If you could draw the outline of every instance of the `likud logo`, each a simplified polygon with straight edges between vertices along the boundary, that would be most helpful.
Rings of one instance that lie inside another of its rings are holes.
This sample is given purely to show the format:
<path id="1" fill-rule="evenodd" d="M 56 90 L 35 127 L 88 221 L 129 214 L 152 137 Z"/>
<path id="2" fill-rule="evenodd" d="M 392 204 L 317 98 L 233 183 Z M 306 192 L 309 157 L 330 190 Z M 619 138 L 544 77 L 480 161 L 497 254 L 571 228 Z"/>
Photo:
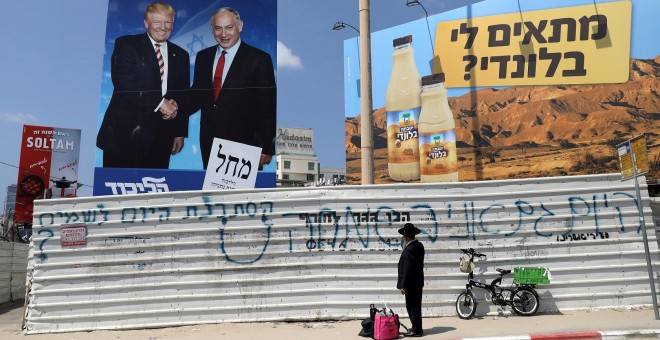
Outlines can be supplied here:
<path id="1" fill-rule="evenodd" d="M 105 182 L 105 186 L 111 189 L 113 195 L 137 194 L 142 193 L 170 192 L 169 188 L 166 182 L 166 177 L 159 178 L 147 177 L 143 177 L 141 183 L 131 183 L 109 182 Z"/>

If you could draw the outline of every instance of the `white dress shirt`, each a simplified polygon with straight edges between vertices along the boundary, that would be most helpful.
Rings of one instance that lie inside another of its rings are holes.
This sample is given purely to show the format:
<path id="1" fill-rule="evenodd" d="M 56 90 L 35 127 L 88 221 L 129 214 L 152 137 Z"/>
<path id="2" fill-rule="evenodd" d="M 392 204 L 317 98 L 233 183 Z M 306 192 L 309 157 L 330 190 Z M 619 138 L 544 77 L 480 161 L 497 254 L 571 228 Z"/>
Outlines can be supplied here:
<path id="1" fill-rule="evenodd" d="M 241 43 L 241 39 L 239 38 L 235 45 L 230 48 L 225 50 L 226 51 L 225 58 L 225 62 L 223 70 L 222 80 L 222 84 L 224 84 L 226 76 Z M 213 68 L 211 71 L 211 77 L 213 81 L 213 79 L 217 65 L 223 49 L 219 44 L 215 54 L 215 59 L 213 64 Z"/>

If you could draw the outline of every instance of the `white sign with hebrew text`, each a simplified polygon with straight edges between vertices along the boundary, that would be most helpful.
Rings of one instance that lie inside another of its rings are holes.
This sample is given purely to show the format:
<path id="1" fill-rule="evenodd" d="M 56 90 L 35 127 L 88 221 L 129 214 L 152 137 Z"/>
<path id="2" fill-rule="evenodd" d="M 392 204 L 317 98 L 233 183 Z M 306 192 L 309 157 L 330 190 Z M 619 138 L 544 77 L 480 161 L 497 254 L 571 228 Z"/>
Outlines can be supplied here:
<path id="1" fill-rule="evenodd" d="M 261 152 L 261 148 L 218 138 L 214 139 L 202 189 L 207 190 L 247 189 L 254 188 L 255 186 Z"/>

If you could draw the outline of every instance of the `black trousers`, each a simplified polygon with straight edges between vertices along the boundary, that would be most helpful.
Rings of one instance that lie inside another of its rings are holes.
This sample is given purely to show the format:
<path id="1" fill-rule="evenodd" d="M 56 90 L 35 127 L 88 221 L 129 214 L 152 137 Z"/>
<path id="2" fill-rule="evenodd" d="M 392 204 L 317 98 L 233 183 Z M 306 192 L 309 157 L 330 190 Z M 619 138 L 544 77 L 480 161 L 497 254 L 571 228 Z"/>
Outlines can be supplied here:
<path id="1" fill-rule="evenodd" d="M 104 151 L 103 156 L 103 167 L 108 168 L 145 168 L 168 169 L 174 140 L 170 133 L 166 133 L 164 129 L 160 129 L 158 134 L 155 136 L 151 146 L 147 148 L 143 145 L 135 143 L 128 152 L 122 154 L 118 154 L 108 151 Z"/>
<path id="2" fill-rule="evenodd" d="M 174 121 L 169 121 L 158 119 L 150 129 L 151 133 L 145 135 L 142 127 L 135 127 L 131 136 L 123 145 L 130 144 L 129 148 L 123 152 L 119 153 L 107 150 L 103 151 L 103 168 L 141 168 L 168 169 L 174 140 Z M 149 114 L 160 115 L 157 111 Z"/>
<path id="3" fill-rule="evenodd" d="M 411 321 L 412 326 L 410 331 L 414 333 L 423 333 L 422 322 L 422 315 L 421 311 L 422 303 L 422 287 L 415 289 L 407 289 L 405 296 L 406 306 L 407 311 Z"/>

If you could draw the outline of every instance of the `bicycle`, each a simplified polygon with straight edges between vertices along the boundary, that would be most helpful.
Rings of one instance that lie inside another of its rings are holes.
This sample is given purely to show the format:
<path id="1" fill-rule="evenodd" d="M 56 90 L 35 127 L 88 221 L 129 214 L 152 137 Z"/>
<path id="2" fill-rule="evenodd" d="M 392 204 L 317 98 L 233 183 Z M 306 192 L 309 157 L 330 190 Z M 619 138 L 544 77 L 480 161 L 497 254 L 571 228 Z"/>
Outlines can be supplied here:
<path id="1" fill-rule="evenodd" d="M 468 280 L 465 291 L 461 292 L 456 301 L 456 309 L 458 316 L 462 319 L 469 319 L 475 316 L 478 303 L 475 295 L 473 291 L 473 287 L 481 288 L 487 290 L 491 295 L 491 302 L 496 305 L 503 306 L 511 306 L 515 313 L 522 316 L 530 316 L 536 313 L 540 305 L 540 299 L 535 289 L 533 284 L 519 284 L 514 282 L 515 286 L 509 287 L 502 287 L 501 283 L 504 276 L 511 273 L 511 270 L 496 268 L 500 275 L 489 284 L 479 282 L 475 281 L 473 272 L 475 256 L 486 260 L 486 255 L 475 252 L 471 247 L 470 249 L 460 249 L 463 253 L 469 256 L 469 264 L 467 265 L 468 275 Z"/>

